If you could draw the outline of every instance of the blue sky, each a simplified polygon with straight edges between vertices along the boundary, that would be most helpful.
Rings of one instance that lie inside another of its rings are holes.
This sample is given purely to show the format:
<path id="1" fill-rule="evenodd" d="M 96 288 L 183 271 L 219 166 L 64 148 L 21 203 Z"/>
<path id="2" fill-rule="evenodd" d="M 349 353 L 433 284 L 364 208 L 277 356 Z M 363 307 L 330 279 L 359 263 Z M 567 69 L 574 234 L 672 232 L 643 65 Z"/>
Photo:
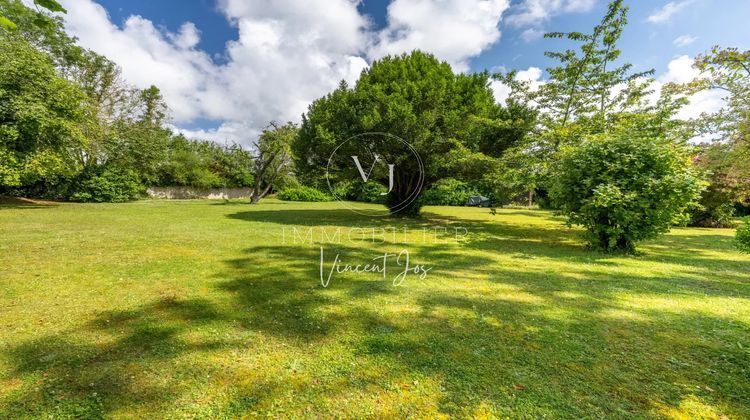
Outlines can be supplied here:
<path id="1" fill-rule="evenodd" d="M 347 0 L 306 1 L 280 0 L 273 2 L 262 0 L 159 0 L 68 0 L 68 29 L 84 45 L 106 55 L 122 65 L 125 78 L 139 87 L 153 83 L 162 88 L 173 113 L 174 125 L 190 136 L 246 143 L 267 120 L 296 119 L 309 102 L 329 90 L 341 77 L 353 81 L 362 68 L 381 55 L 417 48 L 435 53 L 461 71 L 515 69 L 528 72 L 531 78 L 543 79 L 545 74 L 533 71 L 554 64 L 544 57 L 544 50 L 563 48 L 564 41 L 541 38 L 543 31 L 587 31 L 598 22 L 606 7 L 605 0 L 396 0 L 365 0 L 357 4 Z M 655 69 L 657 77 L 664 81 L 688 78 L 690 59 L 716 44 L 750 49 L 750 31 L 746 27 L 750 9 L 750 0 L 631 0 L 628 26 L 620 43 L 624 59 L 635 64 L 637 70 Z M 710 98 L 702 107 L 717 106 L 716 98 Z"/>

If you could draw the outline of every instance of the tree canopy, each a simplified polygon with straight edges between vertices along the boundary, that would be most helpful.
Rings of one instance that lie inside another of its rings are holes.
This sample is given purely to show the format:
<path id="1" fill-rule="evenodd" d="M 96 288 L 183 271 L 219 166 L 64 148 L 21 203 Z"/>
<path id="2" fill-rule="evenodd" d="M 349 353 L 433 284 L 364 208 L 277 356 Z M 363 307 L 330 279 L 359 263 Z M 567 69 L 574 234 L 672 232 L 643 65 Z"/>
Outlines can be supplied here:
<path id="1" fill-rule="evenodd" d="M 386 133 L 406 141 L 421 158 L 422 169 L 409 151 L 397 142 L 388 142 L 388 146 L 376 152 L 390 164 L 395 164 L 393 189 L 388 196 L 388 205 L 392 210 L 414 192 L 417 174 L 423 170 L 425 188 L 461 169 L 456 164 L 465 156 L 483 151 L 491 155 L 498 155 L 523 137 L 530 124 L 527 120 L 533 113 L 521 107 L 505 109 L 495 103 L 487 73 L 455 74 L 449 65 L 426 53 L 415 51 L 410 54 L 386 57 L 373 63 L 371 67 L 363 72 L 354 87 L 349 88 L 344 82 L 332 93 L 314 102 L 304 116 L 299 136 L 293 146 L 300 178 L 322 179 L 332 152 L 349 138 L 365 133 Z M 420 205 L 416 200 L 408 209 L 401 209 L 401 214 L 409 215 L 418 214 Z M 375 172 L 376 180 L 383 185 L 389 185 L 388 171 Z M 355 166 L 350 164 L 348 175 L 353 178 L 358 177 Z M 352 149 L 349 154 L 357 154 L 356 149 Z"/>

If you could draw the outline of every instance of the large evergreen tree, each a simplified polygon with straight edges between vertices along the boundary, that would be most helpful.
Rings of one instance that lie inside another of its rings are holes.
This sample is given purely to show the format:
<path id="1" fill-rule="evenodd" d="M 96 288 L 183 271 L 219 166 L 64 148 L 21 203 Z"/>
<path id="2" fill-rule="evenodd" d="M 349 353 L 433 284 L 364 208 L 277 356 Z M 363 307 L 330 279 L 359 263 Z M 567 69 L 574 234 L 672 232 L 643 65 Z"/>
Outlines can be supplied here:
<path id="1" fill-rule="evenodd" d="M 451 177 L 456 157 L 484 147 L 490 151 L 493 147 L 490 137 L 497 135 L 497 131 L 488 128 L 488 122 L 498 117 L 498 109 L 489 86 L 489 76 L 485 73 L 467 75 L 454 73 L 449 65 L 426 53 L 415 51 L 410 54 L 383 58 L 364 71 L 354 88 L 342 84 L 337 90 L 313 103 L 304 117 L 299 137 L 294 145 L 294 153 L 302 179 L 323 179 L 328 160 L 335 148 L 354 135 L 375 132 L 395 136 L 406 141 L 416 151 L 422 162 L 425 189 L 441 178 Z M 388 204 L 392 211 L 410 195 L 418 184 L 415 180 L 421 170 L 418 163 L 399 142 L 389 142 L 385 150 L 377 150 L 388 162 L 395 164 L 393 189 L 388 196 Z M 416 200 L 405 208 L 400 208 L 400 215 L 415 215 L 419 213 L 420 202 Z M 388 171 L 381 171 L 374 174 L 380 183 L 388 185 Z M 356 168 L 351 164 L 350 177 L 357 178 Z"/>

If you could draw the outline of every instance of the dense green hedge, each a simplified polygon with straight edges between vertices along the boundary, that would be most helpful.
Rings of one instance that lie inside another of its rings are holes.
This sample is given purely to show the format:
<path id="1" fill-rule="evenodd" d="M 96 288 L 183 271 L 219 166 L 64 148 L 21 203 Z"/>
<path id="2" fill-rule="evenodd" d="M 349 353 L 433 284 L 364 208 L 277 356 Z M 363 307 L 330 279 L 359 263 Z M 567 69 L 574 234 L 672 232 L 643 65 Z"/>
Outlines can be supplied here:
<path id="1" fill-rule="evenodd" d="M 736 238 L 736 244 L 739 250 L 744 251 L 742 252 L 750 253 L 750 217 L 746 217 L 744 220 L 744 224 L 737 229 Z"/>
<path id="2" fill-rule="evenodd" d="M 421 198 L 424 205 L 436 205 L 459 206 L 466 205 L 468 198 L 472 196 L 481 195 L 477 189 L 464 182 L 452 178 L 448 178 L 439 181 L 432 185 L 429 189 L 425 191 Z"/>
<path id="3" fill-rule="evenodd" d="M 74 183 L 74 192 L 70 197 L 70 201 L 89 202 L 124 202 L 138 199 L 145 194 L 145 189 L 141 183 L 138 174 L 131 170 L 118 168 L 106 168 L 100 170 L 84 171 Z"/>
<path id="4" fill-rule="evenodd" d="M 332 197 L 316 189 L 309 187 L 301 186 L 286 189 L 278 193 L 278 197 L 280 200 L 289 201 L 314 202 L 332 201 Z"/>
<path id="5" fill-rule="evenodd" d="M 341 199 L 346 200 L 371 203 L 385 204 L 387 196 L 388 195 L 382 194 L 387 192 L 387 188 L 379 183 L 373 182 L 361 183 L 363 182 L 340 182 L 335 190 L 335 195 Z"/>

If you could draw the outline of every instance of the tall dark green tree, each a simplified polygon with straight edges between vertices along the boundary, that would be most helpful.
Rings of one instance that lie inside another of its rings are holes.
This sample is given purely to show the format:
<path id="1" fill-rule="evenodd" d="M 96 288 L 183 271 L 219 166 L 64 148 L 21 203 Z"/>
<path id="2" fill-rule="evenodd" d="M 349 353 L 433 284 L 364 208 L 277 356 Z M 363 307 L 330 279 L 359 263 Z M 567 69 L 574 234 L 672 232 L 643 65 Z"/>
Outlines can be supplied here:
<path id="1" fill-rule="evenodd" d="M 489 76 L 485 73 L 467 75 L 454 73 L 449 65 L 426 53 L 415 51 L 410 54 L 386 57 L 373 63 L 371 67 L 363 72 L 356 85 L 352 88 L 342 84 L 337 90 L 313 103 L 304 117 L 299 137 L 292 148 L 303 179 L 311 174 L 319 180 L 334 149 L 352 136 L 369 132 L 385 133 L 406 140 L 422 159 L 425 189 L 441 178 L 451 177 L 458 155 L 479 151 L 480 144 L 491 150 L 491 145 L 482 137 L 493 134 L 486 123 L 499 115 L 489 84 Z M 413 192 L 420 169 L 412 154 L 398 142 L 390 142 L 385 150 L 377 150 L 387 162 L 395 165 L 393 190 L 388 194 L 388 205 L 392 210 Z M 412 204 L 400 210 L 400 215 L 418 215 L 420 207 L 419 201 L 415 200 Z M 380 184 L 389 185 L 388 171 L 380 171 L 374 175 Z M 359 177 L 353 164 L 348 175 L 353 179 Z"/>

